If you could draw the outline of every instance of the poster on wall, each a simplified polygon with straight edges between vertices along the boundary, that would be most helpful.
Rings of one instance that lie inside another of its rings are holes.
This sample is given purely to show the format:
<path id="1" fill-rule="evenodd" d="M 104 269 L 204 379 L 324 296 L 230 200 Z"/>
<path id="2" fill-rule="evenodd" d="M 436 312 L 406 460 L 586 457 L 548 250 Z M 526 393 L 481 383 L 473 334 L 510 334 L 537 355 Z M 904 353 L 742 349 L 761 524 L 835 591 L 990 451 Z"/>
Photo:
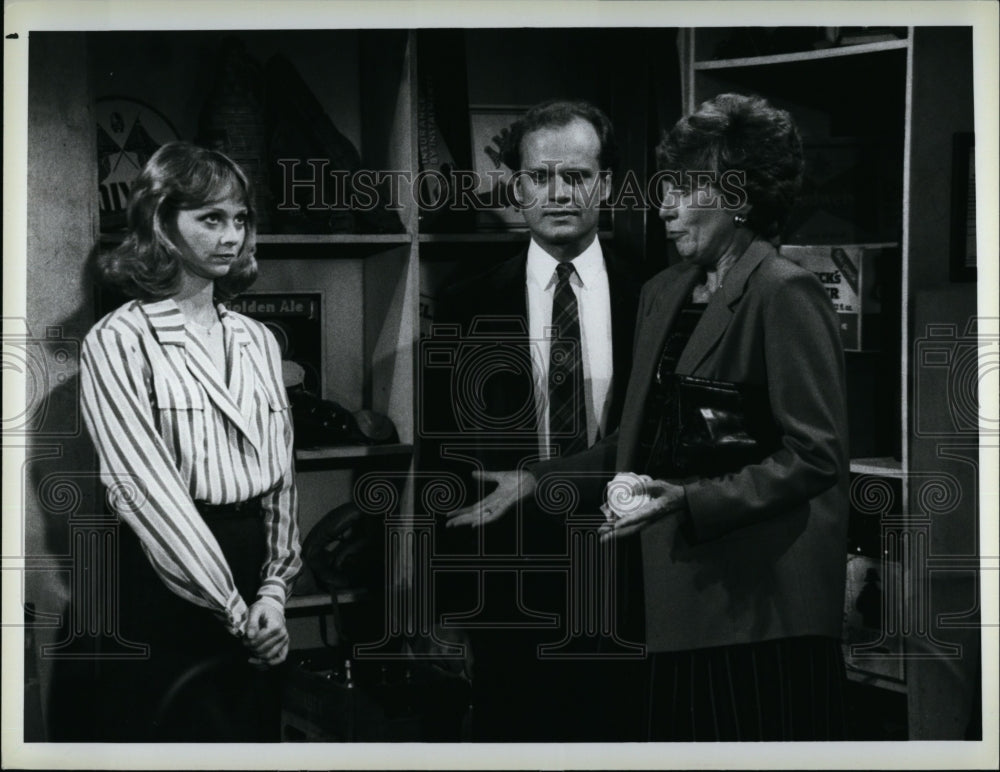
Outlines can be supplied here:
<path id="1" fill-rule="evenodd" d="M 165 143 L 179 139 L 177 132 L 168 118 L 151 106 L 140 100 L 128 97 L 110 96 L 96 99 L 98 174 L 100 226 L 102 234 L 123 230 L 126 224 L 127 206 L 132 182 L 155 151 Z"/>
<path id="2" fill-rule="evenodd" d="M 478 176 L 479 184 L 475 192 L 481 204 L 476 213 L 476 224 L 478 228 L 503 230 L 525 228 L 524 220 L 514 204 L 511 182 L 513 173 L 503 160 L 503 150 L 512 126 L 526 110 L 522 107 L 470 106 L 470 117 L 474 170 Z"/>
<path id="3" fill-rule="evenodd" d="M 783 245 L 780 250 L 782 256 L 812 272 L 820 281 L 838 315 L 842 343 L 846 351 L 877 350 L 879 340 L 883 282 L 888 279 L 879 273 L 889 273 L 887 264 L 896 251 L 878 246 L 851 245 L 833 246 L 815 246 Z"/>
<path id="4" fill-rule="evenodd" d="M 317 395 L 322 395 L 323 307 L 321 292 L 284 292 L 280 293 L 246 292 L 225 303 L 229 309 L 264 323 L 276 338 L 281 351 L 286 387 L 301 383 L 307 392 Z"/>

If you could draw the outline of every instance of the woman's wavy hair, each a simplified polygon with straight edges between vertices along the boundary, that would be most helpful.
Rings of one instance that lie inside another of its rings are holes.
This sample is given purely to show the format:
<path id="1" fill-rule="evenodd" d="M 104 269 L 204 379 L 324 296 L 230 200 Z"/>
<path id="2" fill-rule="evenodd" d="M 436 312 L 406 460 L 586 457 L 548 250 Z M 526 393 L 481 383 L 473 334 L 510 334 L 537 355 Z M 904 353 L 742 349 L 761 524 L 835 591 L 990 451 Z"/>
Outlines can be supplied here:
<path id="1" fill-rule="evenodd" d="M 744 190 L 752 207 L 747 216 L 747 226 L 765 238 L 776 239 L 787 221 L 801 186 L 804 163 L 802 144 L 798 129 L 788 112 L 774 107 L 761 97 L 727 93 L 703 102 L 695 112 L 680 119 L 656 147 L 656 160 L 660 169 L 682 174 L 703 171 L 721 174 L 732 171 L 745 174 Z"/>
<path id="2" fill-rule="evenodd" d="M 222 153 L 185 142 L 171 142 L 160 147 L 151 157 L 132 185 L 127 215 L 128 232 L 122 244 L 97 258 L 100 277 L 128 297 L 143 300 L 158 300 L 172 296 L 178 290 L 181 276 L 181 252 L 170 236 L 174 219 L 179 211 L 201 207 L 225 196 L 235 189 L 241 193 L 247 212 L 244 243 L 228 274 L 215 280 L 214 291 L 216 301 L 230 300 L 251 285 L 256 279 L 256 216 L 250 182 L 238 164 Z"/>

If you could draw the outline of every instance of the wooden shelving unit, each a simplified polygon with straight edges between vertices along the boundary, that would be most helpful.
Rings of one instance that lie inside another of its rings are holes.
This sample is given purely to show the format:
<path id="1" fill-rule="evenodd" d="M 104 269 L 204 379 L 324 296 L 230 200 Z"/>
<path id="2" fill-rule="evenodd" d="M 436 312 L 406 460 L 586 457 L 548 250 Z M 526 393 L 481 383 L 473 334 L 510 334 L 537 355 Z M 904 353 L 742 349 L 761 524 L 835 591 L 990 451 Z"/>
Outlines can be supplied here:
<path id="1" fill-rule="evenodd" d="M 697 71 L 704 71 L 767 65 L 807 62 L 893 50 L 906 50 L 909 46 L 909 40 L 893 40 L 820 49 L 816 50 L 738 58 L 713 60 L 699 60 L 694 63 L 693 68 Z"/>
<path id="2" fill-rule="evenodd" d="M 291 617 L 313 616 L 318 614 L 333 613 L 335 604 L 355 603 L 362 600 L 369 594 L 363 589 L 351 589 L 347 588 L 337 591 L 335 595 L 330 593 L 318 593 L 306 595 L 294 595 L 286 602 L 286 614 Z"/>
<path id="3" fill-rule="evenodd" d="M 393 444 L 345 446 L 336 446 L 300 449 L 296 450 L 296 461 L 303 462 L 337 461 L 344 462 L 358 461 L 380 457 L 397 456 L 406 456 L 413 453 L 413 444 Z"/>
<path id="4" fill-rule="evenodd" d="M 862 474 L 882 477 L 901 478 L 905 476 L 901 460 L 890 457 L 881 457 L 879 458 L 855 458 L 850 461 L 850 471 L 854 474 Z"/>
<path id="5" fill-rule="evenodd" d="M 913 35 L 911 29 L 903 39 L 748 57 L 712 59 L 712 52 L 726 39 L 727 27 L 687 31 L 687 110 L 692 110 L 705 99 L 728 90 L 759 94 L 792 114 L 800 128 L 807 151 L 806 185 L 821 174 L 814 168 L 807 148 L 833 146 L 837 155 L 817 157 L 816 162 L 854 163 L 856 168 L 839 168 L 840 175 L 848 178 L 847 188 L 837 188 L 841 196 L 864 196 L 864 191 L 873 190 L 871 201 L 858 201 L 854 210 L 885 209 L 872 217 L 878 238 L 862 240 L 865 248 L 899 249 L 905 256 L 910 233 L 904 215 L 910 196 L 901 192 L 908 168 L 903 155 L 911 132 L 905 113 L 908 64 Z M 884 345 L 869 352 L 847 353 L 848 396 L 852 414 L 852 433 L 877 432 L 878 441 L 859 445 L 859 458 L 879 457 L 878 463 L 852 462 L 852 471 L 900 477 L 908 462 L 907 414 L 908 296 L 904 281 L 906 258 L 901 258 L 898 267 L 884 279 L 899 284 L 898 291 L 883 290 L 885 297 L 900 297 L 898 304 L 884 304 L 878 323 L 884 328 L 879 341 Z M 787 245 L 858 247 L 857 225 L 844 222 L 840 239 L 835 228 L 813 228 L 814 238 L 810 240 L 807 227 Z M 852 148 L 870 146 L 887 149 L 880 169 L 863 168 L 859 157 L 851 158 Z M 863 88 L 849 78 L 860 69 L 867 70 L 870 88 Z M 877 199 L 874 192 L 880 186 L 889 192 Z M 849 217 L 846 206 L 840 217 Z"/>
<path id="6" fill-rule="evenodd" d="M 258 244 L 271 245 L 327 245 L 334 246 L 345 245 L 349 246 L 362 245 L 402 245 L 411 243 L 412 237 L 408 234 L 258 234 L 257 239 Z"/>
<path id="7" fill-rule="evenodd" d="M 886 609 L 881 640 L 861 646 L 862 657 L 847 656 L 848 674 L 852 682 L 906 695 L 907 714 L 899 718 L 913 739 L 956 735 L 963 727 L 944 728 L 931 717 L 946 712 L 936 703 L 949 676 L 975 668 L 970 659 L 956 665 L 956 637 L 975 647 L 971 636 L 941 627 L 935 608 L 977 608 L 978 595 L 970 580 L 933 574 L 927 551 L 968 555 L 977 548 L 975 502 L 956 502 L 947 525 L 928 514 L 937 506 L 931 494 L 952 484 L 960 492 L 976 490 L 976 477 L 968 466 L 949 459 L 949 441 L 962 444 L 962 431 L 927 430 L 928 415 L 949 426 L 952 395 L 939 381 L 929 387 L 927 363 L 920 353 L 928 334 L 928 320 L 947 319 L 956 332 L 975 314 L 975 293 L 949 284 L 947 192 L 951 175 L 949 151 L 954 133 L 972 130 L 971 28 L 897 28 L 897 39 L 837 46 L 822 42 L 824 30 L 767 30 L 717 27 L 687 30 L 683 36 L 685 107 L 690 111 L 707 98 L 729 91 L 758 94 L 793 114 L 807 147 L 807 182 L 810 143 L 844 149 L 852 145 L 876 147 L 868 161 L 841 171 L 855 175 L 860 215 L 874 215 L 865 242 L 899 254 L 897 269 L 881 279 L 880 347 L 846 354 L 852 445 L 852 533 L 867 545 L 868 566 L 881 575 Z M 761 56 L 715 56 L 715 52 L 782 45 L 795 34 L 820 46 L 814 50 L 763 52 Z M 848 245 L 858 240 L 848 239 L 789 240 L 798 245 Z M 854 606 L 845 604 L 845 619 Z"/>

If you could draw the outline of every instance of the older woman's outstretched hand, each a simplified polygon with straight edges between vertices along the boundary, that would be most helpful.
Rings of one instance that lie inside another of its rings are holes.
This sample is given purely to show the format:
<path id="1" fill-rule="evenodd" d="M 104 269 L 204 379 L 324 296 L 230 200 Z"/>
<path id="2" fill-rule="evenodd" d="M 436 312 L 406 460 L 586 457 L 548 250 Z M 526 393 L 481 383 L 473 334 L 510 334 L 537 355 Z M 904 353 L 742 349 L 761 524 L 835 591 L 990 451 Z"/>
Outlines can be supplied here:
<path id="1" fill-rule="evenodd" d="M 448 514 L 447 527 L 468 525 L 474 527 L 485 525 L 498 519 L 516 506 L 520 501 L 529 497 L 534 493 L 536 482 L 534 475 L 527 471 L 518 471 L 484 472 L 472 471 L 472 475 L 477 481 L 496 482 L 498 487 L 478 502 Z"/>
<path id="2" fill-rule="evenodd" d="M 629 473 L 618 473 L 606 488 L 606 502 L 601 509 L 608 522 L 601 528 L 601 540 L 629 535 L 663 516 L 685 510 L 686 499 L 683 487 L 663 480 L 655 480 L 649 476 Z"/>

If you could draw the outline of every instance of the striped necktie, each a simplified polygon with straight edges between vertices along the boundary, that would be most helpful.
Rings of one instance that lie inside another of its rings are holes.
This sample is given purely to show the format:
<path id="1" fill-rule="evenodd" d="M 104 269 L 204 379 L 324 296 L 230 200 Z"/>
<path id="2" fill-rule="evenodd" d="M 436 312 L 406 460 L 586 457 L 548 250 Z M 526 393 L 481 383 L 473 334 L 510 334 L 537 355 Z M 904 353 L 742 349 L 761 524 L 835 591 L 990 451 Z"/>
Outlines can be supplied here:
<path id="1" fill-rule="evenodd" d="M 557 283 L 553 299 L 552 318 L 552 335 L 548 376 L 549 416 L 549 433 L 550 443 L 559 450 L 559 455 L 567 456 L 587 448 L 587 429 L 580 327 L 577 299 L 571 286 L 571 278 L 576 271 L 572 263 L 564 262 L 557 266 Z"/>

